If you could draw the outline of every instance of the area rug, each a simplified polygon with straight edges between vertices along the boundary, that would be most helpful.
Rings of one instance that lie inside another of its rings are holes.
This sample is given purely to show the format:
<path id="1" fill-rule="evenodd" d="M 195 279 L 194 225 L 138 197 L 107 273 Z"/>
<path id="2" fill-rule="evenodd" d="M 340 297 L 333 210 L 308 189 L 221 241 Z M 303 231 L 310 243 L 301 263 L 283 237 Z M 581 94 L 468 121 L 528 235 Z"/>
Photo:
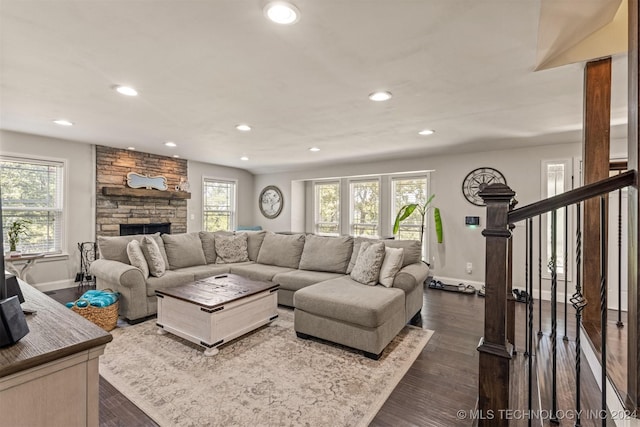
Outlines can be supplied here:
<path id="1" fill-rule="evenodd" d="M 151 418 L 163 426 L 367 426 L 427 343 L 434 331 L 408 326 L 389 344 L 379 361 L 370 360 L 354 350 L 320 341 L 298 339 L 293 329 L 293 311 L 279 308 L 279 318 L 270 324 L 221 347 L 218 354 L 212 357 L 203 356 L 202 348 L 172 335 L 156 335 L 155 320 L 111 331 L 114 338 L 100 358 L 100 374 Z"/>

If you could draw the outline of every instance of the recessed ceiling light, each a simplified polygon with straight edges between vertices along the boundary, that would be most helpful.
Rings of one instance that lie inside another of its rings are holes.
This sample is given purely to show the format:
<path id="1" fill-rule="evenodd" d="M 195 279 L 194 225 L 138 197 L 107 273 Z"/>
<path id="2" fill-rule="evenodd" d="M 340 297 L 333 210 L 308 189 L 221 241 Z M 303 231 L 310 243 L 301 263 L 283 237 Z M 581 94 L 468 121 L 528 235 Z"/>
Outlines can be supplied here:
<path id="1" fill-rule="evenodd" d="M 245 124 L 238 124 L 237 126 L 236 124 L 236 129 L 240 131 L 247 132 L 247 131 L 251 131 L 252 128 L 249 125 Z"/>
<path id="2" fill-rule="evenodd" d="M 168 147 L 169 147 L 173 148 L 177 146 L 177 144 L 171 141 L 166 141 L 164 145 Z"/>
<path id="3" fill-rule="evenodd" d="M 431 135 L 435 133 L 435 131 L 430 129 L 426 129 L 419 131 L 418 134 L 421 135 L 425 136 L 427 135 Z"/>
<path id="4" fill-rule="evenodd" d="M 250 159 L 246 156 L 243 156 L 239 159 L 243 161 L 247 161 Z"/>
<path id="5" fill-rule="evenodd" d="M 309 147 L 309 151 L 316 152 L 320 151 L 320 148 L 316 147 L 311 147 L 310 149 Z"/>
<path id="6" fill-rule="evenodd" d="M 137 96 L 138 92 L 133 88 L 128 86 L 120 86 L 118 85 L 113 88 L 119 93 L 123 95 L 130 96 Z"/>
<path id="7" fill-rule="evenodd" d="M 180 156 L 176 154 L 174 154 L 173 157 L 175 158 L 179 158 Z"/>
<path id="8" fill-rule="evenodd" d="M 373 101 L 385 101 L 391 99 L 392 95 L 390 92 L 386 91 L 378 91 L 380 92 L 376 92 L 369 94 L 369 99 Z"/>
<path id="9" fill-rule="evenodd" d="M 299 11 L 293 4 L 283 1 L 275 1 L 267 4 L 264 9 L 264 13 L 267 18 L 276 23 L 284 25 L 294 24 L 299 21 L 300 15 Z"/>
<path id="10" fill-rule="evenodd" d="M 54 123 L 63 126 L 73 126 L 73 123 L 67 120 L 63 119 L 56 119 L 58 120 L 53 120 Z"/>
<path id="11" fill-rule="evenodd" d="M 131 146 L 126 148 L 129 150 L 134 151 L 137 149 L 135 147 Z"/>

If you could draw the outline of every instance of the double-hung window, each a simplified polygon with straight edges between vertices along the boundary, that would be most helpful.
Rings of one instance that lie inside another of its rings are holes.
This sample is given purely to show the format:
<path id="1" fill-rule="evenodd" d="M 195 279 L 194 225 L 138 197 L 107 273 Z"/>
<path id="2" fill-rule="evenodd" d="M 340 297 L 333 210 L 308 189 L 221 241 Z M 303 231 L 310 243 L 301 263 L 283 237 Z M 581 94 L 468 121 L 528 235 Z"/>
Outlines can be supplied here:
<path id="1" fill-rule="evenodd" d="M 340 181 L 332 181 L 330 182 L 315 182 L 314 187 L 315 199 L 314 203 L 315 209 L 315 233 L 321 235 L 338 236 L 340 233 Z"/>
<path id="2" fill-rule="evenodd" d="M 356 180 L 350 181 L 350 234 L 353 236 L 366 236 L 379 237 L 380 221 L 380 179 L 376 179 Z"/>
<path id="3" fill-rule="evenodd" d="M 552 197 L 570 190 L 571 180 L 571 161 L 568 159 L 553 161 L 542 161 L 542 197 L 547 198 Z M 565 208 L 556 210 L 556 228 L 555 232 L 556 246 L 556 272 L 558 276 L 564 277 L 566 261 L 564 258 L 565 250 Z M 545 239 L 543 246 L 543 261 L 546 265 L 551 259 L 552 253 L 552 228 L 551 213 L 548 213 L 543 216 L 543 227 Z M 570 257 L 570 250 L 567 248 L 568 256 Z M 550 273 L 548 266 L 546 272 Z M 570 240 L 566 244 L 570 244 Z"/>
<path id="4" fill-rule="evenodd" d="M 423 206 L 427 199 L 427 176 L 420 177 L 404 177 L 392 178 L 392 202 L 393 210 L 391 220 L 395 221 L 396 216 L 402 206 L 409 204 L 418 204 Z M 397 237 L 400 239 L 421 240 L 422 221 L 422 217 L 416 209 L 410 216 L 401 222 Z"/>
<path id="5" fill-rule="evenodd" d="M 2 201 L 2 212 L 3 230 L 5 235 L 14 221 L 22 219 L 27 221 L 27 235 L 21 235 L 17 249 L 25 254 L 32 253 L 41 253 L 52 254 L 62 252 L 64 215 L 63 205 L 64 183 L 64 162 L 56 161 L 4 156 L 0 156 L 0 189 Z M 9 242 L 3 238 L 5 252 L 9 250 Z"/>
<path id="6" fill-rule="evenodd" d="M 233 231 L 236 225 L 236 181 L 208 178 L 204 178 L 203 185 L 203 229 L 206 231 L 215 231 L 222 230 Z"/>

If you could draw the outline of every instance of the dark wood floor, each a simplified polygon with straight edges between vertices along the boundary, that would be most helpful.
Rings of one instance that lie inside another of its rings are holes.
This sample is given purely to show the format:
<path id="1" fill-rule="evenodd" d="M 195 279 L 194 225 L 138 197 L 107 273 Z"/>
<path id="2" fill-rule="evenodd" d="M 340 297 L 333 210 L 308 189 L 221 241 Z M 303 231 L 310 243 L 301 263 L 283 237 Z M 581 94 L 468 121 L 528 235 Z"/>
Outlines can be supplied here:
<path id="1" fill-rule="evenodd" d="M 459 415 L 459 411 L 463 411 L 468 415 L 476 406 L 478 371 L 478 356 L 476 348 L 482 334 L 484 313 L 484 298 L 476 296 L 431 289 L 427 287 L 424 293 L 421 326 L 435 331 L 435 334 L 373 420 L 370 426 L 468 426 L 472 424 L 470 420 Z M 100 378 L 100 426 L 155 426 L 155 423 L 107 382 Z M 514 360 L 524 374 L 527 361 L 523 360 L 525 338 L 525 321 L 524 304 L 517 304 L 516 343 L 521 358 Z M 550 329 L 549 303 L 543 303 L 543 339 L 539 341 L 543 347 L 549 346 L 548 333 Z M 79 295 L 74 288 L 56 291 L 51 297 L 61 302 L 73 301 Z M 575 339 L 575 319 L 570 308 L 567 323 L 567 333 L 570 343 Z M 563 369 L 573 364 L 573 356 L 568 343 L 561 364 Z M 594 381 L 585 383 L 592 389 L 584 391 L 590 401 L 599 393 Z M 558 337 L 561 343 L 564 332 L 563 313 L 559 310 Z M 514 379 L 524 391 L 525 378 L 518 377 Z M 538 320 L 536 308 L 535 326 L 537 332 Z"/>

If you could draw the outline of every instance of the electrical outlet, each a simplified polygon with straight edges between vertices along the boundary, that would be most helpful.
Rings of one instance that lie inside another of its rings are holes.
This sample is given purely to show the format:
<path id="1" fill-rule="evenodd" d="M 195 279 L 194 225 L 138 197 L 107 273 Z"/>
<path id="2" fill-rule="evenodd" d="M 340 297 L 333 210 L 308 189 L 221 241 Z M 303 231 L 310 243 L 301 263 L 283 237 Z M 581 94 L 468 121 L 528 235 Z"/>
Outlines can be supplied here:
<path id="1" fill-rule="evenodd" d="M 471 274 L 472 272 L 472 264 L 471 262 L 467 262 L 466 265 L 466 272 L 467 274 Z"/>

